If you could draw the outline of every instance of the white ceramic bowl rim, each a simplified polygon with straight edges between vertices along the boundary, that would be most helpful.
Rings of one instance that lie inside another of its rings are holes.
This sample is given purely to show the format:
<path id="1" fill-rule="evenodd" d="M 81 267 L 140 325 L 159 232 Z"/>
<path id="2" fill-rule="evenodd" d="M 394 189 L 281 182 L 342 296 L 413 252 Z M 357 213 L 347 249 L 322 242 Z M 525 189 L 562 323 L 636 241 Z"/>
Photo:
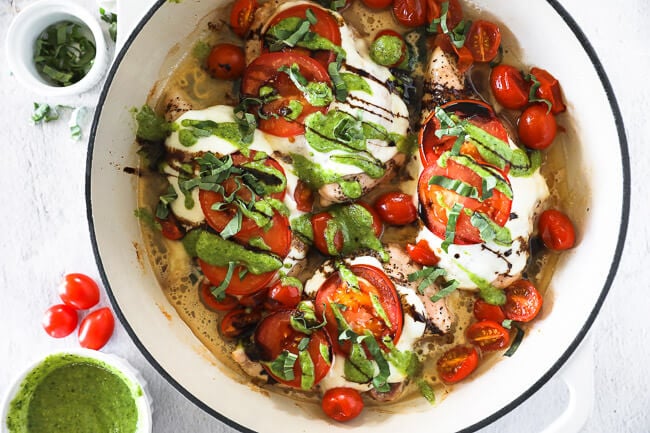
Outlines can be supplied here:
<path id="1" fill-rule="evenodd" d="M 513 410 L 540 389 L 563 366 L 580 344 L 589 330 L 602 306 L 612 284 L 619 266 L 624 247 L 629 221 L 631 181 L 629 152 L 623 119 L 611 84 L 602 64 L 587 37 L 573 18 L 557 0 L 544 0 L 551 6 L 572 32 L 584 50 L 597 74 L 608 100 L 618 137 L 620 150 L 623 179 L 621 185 L 622 203 L 621 216 L 615 251 L 605 281 L 591 312 L 582 327 L 566 350 L 548 370 L 528 389 L 499 410 L 482 420 L 459 431 L 458 433 L 474 432 L 488 425 Z M 197 398 L 172 377 L 150 353 L 129 324 L 121 310 L 112 290 L 103 265 L 96 237 L 91 198 L 91 178 L 93 153 L 98 123 L 102 113 L 102 109 L 113 80 L 129 48 L 142 30 L 159 9 L 167 0 L 158 0 L 137 25 L 117 55 L 108 75 L 97 106 L 90 135 L 86 171 L 86 192 L 87 214 L 93 249 L 103 283 L 116 313 L 131 338 L 148 361 L 174 388 L 199 407 L 211 415 L 230 426 L 242 432 L 254 432 L 248 428 L 221 414 Z"/>

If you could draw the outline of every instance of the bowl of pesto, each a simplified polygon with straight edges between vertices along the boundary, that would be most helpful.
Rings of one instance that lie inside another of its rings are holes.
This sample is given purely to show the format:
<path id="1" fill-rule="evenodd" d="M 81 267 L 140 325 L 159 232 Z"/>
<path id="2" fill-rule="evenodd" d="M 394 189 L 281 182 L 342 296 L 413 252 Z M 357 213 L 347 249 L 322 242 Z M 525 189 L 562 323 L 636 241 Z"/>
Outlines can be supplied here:
<path id="1" fill-rule="evenodd" d="M 109 433 L 150 433 L 152 429 L 150 401 L 138 373 L 125 361 L 115 356 L 85 349 L 77 349 L 48 355 L 28 367 L 17 379 L 5 396 L 2 410 L 3 430 L 9 433 L 75 433 L 80 432 Z"/>

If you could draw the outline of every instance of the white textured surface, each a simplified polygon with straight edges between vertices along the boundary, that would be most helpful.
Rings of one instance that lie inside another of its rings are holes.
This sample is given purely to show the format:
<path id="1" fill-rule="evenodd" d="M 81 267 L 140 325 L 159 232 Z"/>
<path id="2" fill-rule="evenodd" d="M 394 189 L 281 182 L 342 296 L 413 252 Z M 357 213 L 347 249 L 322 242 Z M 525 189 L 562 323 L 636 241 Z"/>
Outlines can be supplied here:
<path id="1" fill-rule="evenodd" d="M 56 341 L 45 335 L 40 325 L 43 310 L 57 301 L 56 286 L 64 273 L 83 272 L 99 279 L 92 253 L 85 216 L 84 179 L 87 137 L 78 142 L 70 141 L 67 125 L 68 110 L 60 121 L 40 126 L 30 125 L 33 101 L 45 102 L 40 96 L 22 90 L 6 68 L 5 62 L 0 61 L 0 141 L 3 169 L 0 175 L 0 189 L 6 199 L 1 211 L 3 234 L 0 245 L 0 317 L 4 326 L 0 343 L 0 394 L 24 365 L 44 352 L 77 346 L 75 335 Z M 564 4 L 593 44 L 611 80 L 626 123 L 632 163 L 632 210 L 628 240 L 618 276 L 591 332 L 595 345 L 596 386 L 595 409 L 584 432 L 650 432 L 650 393 L 650 377 L 646 373 L 650 355 L 646 317 L 650 307 L 646 286 L 650 276 L 646 260 L 650 250 L 650 235 L 647 223 L 650 198 L 642 176 L 650 162 L 645 130 L 650 109 L 650 93 L 645 76 L 650 68 L 650 55 L 646 45 L 650 38 L 650 4 L 645 0 L 623 0 L 616 3 L 589 0 L 564 0 Z M 229 432 L 234 431 L 194 406 L 165 381 L 144 359 L 119 324 L 111 341 L 103 350 L 126 358 L 144 374 L 154 401 L 154 433 L 207 432 Z M 561 381 L 554 379 L 518 408 L 482 431 L 493 433 L 538 432 L 562 411 L 568 396 Z M 95 104 L 99 91 L 98 87 L 83 95 L 49 102 L 75 106 Z M 4 41 L 6 30 L 15 12 L 9 0 L 0 0 L 0 40 Z M 76 0 L 95 13 L 96 3 L 91 0 Z M 83 132 L 89 132 L 90 112 Z M 16 1 L 16 9 L 30 1 Z M 103 294 L 102 305 L 109 305 Z"/>

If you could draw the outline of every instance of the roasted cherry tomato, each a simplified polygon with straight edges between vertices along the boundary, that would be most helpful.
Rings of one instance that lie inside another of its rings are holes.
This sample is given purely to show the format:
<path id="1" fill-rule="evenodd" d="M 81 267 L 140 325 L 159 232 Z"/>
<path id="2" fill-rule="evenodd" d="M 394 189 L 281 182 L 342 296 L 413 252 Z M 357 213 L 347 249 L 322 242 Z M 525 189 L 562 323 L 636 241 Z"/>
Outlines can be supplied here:
<path id="1" fill-rule="evenodd" d="M 315 23 L 310 25 L 309 30 L 329 40 L 337 46 L 341 46 L 341 35 L 337 19 L 327 10 L 314 4 L 302 4 L 285 9 L 274 16 L 270 21 L 267 27 L 269 29 L 284 19 L 296 17 L 302 19 L 306 19 L 306 10 L 311 10 L 316 19 Z M 326 68 L 330 63 L 336 60 L 336 53 L 325 50 L 319 50 L 312 52 L 305 48 L 298 47 L 292 48 L 287 47 L 282 51 L 289 52 L 307 53 Z M 263 52 L 267 52 L 267 47 L 263 47 Z"/>
<path id="2" fill-rule="evenodd" d="M 426 168 L 421 174 L 418 188 L 420 203 L 420 215 L 427 227 L 441 239 L 445 239 L 450 212 L 449 210 L 458 203 L 465 209 L 483 214 L 490 218 L 493 222 L 503 227 L 508 220 L 512 204 L 512 200 L 496 189 L 492 190 L 492 196 L 481 201 L 477 199 L 461 195 L 438 184 L 430 184 L 432 177 L 439 176 L 462 181 L 476 189 L 478 196 L 482 196 L 483 183 L 481 176 L 469 168 L 449 159 L 446 167 L 441 167 L 435 163 Z M 471 223 L 471 217 L 462 209 L 458 214 L 455 229 L 454 244 L 473 244 L 482 242 L 479 229 Z M 507 182 L 504 176 L 502 181 Z M 495 171 L 495 175 L 499 174 Z"/>
<path id="3" fill-rule="evenodd" d="M 441 18 L 442 8 L 442 4 L 446 2 L 448 3 L 448 8 L 446 18 L 446 26 L 450 31 L 456 28 L 456 26 L 463 20 L 463 12 L 459 0 L 426 0 L 426 23 L 427 25 L 433 22 L 436 18 Z M 438 34 L 442 33 L 441 24 L 438 24 Z"/>
<path id="4" fill-rule="evenodd" d="M 221 320 L 219 327 L 221 335 L 226 338 L 231 339 L 236 338 L 247 332 L 253 331 L 262 318 L 261 312 L 258 310 L 252 310 L 244 308 L 238 308 L 227 313 Z"/>
<path id="5" fill-rule="evenodd" d="M 254 14 L 258 6 L 257 0 L 236 0 L 233 5 L 230 16 L 230 25 L 233 31 L 239 36 L 243 38 L 248 31 L 254 19 Z"/>
<path id="6" fill-rule="evenodd" d="M 507 131 L 490 106 L 482 101 L 472 100 L 456 100 L 440 107 L 450 114 L 456 115 L 459 119 L 466 120 L 502 141 L 508 142 L 508 136 Z M 433 112 L 425 122 L 419 136 L 419 149 L 422 162 L 425 166 L 435 164 L 442 153 L 451 149 L 457 138 L 456 136 L 443 136 L 439 138 L 434 134 L 441 128 L 440 122 Z M 485 163 L 475 146 L 466 141 L 463 145 L 460 153 L 470 156 L 480 163 Z"/>
<path id="7" fill-rule="evenodd" d="M 415 262 L 421 265 L 426 266 L 432 266 L 438 263 L 440 259 L 431 249 L 428 242 L 422 238 L 417 244 L 410 244 L 410 243 L 406 245 L 406 250 L 410 258 Z"/>
<path id="8" fill-rule="evenodd" d="M 338 340 L 339 331 L 335 314 L 332 308 L 333 304 L 346 306 L 339 308 L 342 315 L 353 331 L 359 335 L 363 335 L 369 330 L 381 346 L 383 337 L 389 337 L 396 344 L 402 332 L 403 314 L 401 303 L 393 283 L 383 271 L 370 265 L 353 265 L 348 269 L 358 277 L 359 289 L 351 287 L 341 278 L 339 271 L 332 273 L 317 291 L 315 306 L 317 317 L 321 317 L 324 311 L 327 319 L 326 329 L 330 336 L 334 350 L 338 353 L 349 353 L 350 347 L 349 341 L 341 345 Z M 387 320 L 378 313 L 373 303 L 373 298 L 380 303 L 385 313 Z"/>
<path id="9" fill-rule="evenodd" d="M 311 221 L 314 234 L 314 244 L 322 254 L 335 256 L 340 254 L 344 248 L 345 240 L 342 231 L 336 227 L 328 229 L 328 225 L 336 224 L 334 217 L 327 212 L 322 212 L 312 216 Z M 346 206 L 358 205 L 362 206 L 369 212 L 372 217 L 373 223 L 373 231 L 378 238 L 383 230 L 383 226 L 380 217 L 371 206 L 363 202 L 358 202 Z M 327 230 L 332 230 L 333 235 L 330 247 L 328 247 L 327 237 L 330 232 Z"/>
<path id="10" fill-rule="evenodd" d="M 66 304 L 76 309 L 83 310 L 88 309 L 96 305 L 99 301 L 100 297 L 99 288 L 96 282 L 87 275 L 78 273 L 65 274 L 64 280 L 58 289 L 59 295 L 62 301 Z"/>
<path id="11" fill-rule="evenodd" d="M 238 303 L 237 298 L 231 295 L 224 294 L 222 299 L 217 299 L 212 293 L 211 289 L 215 286 L 206 279 L 201 285 L 199 291 L 199 296 L 202 303 L 209 309 L 213 311 L 229 311 L 237 307 Z"/>
<path id="12" fill-rule="evenodd" d="M 79 342 L 82 347 L 95 350 L 99 350 L 108 342 L 114 331 L 114 317 L 112 312 L 107 306 L 94 311 L 87 315 L 82 321 L 79 327 L 78 336 Z"/>
<path id="13" fill-rule="evenodd" d="M 75 330 L 78 322 L 78 317 L 76 309 L 69 305 L 63 304 L 58 304 L 52 306 L 46 310 L 45 314 L 42 320 L 42 325 L 48 335 L 55 338 L 62 338 L 67 336 Z"/>
<path id="14" fill-rule="evenodd" d="M 572 223 L 568 217 L 563 213 L 553 209 L 544 211 L 540 216 L 538 224 L 539 233 L 546 247 L 550 249 L 558 251 L 572 248 L 575 244 L 575 231 Z"/>
<path id="15" fill-rule="evenodd" d="M 490 76 L 490 84 L 492 92 L 497 102 L 505 108 L 516 110 L 522 109 L 528 104 L 529 100 L 530 82 L 525 80 L 520 70 L 510 65 L 497 65 L 492 70 Z"/>
<path id="16" fill-rule="evenodd" d="M 505 314 L 508 319 L 520 322 L 528 322 L 534 319 L 541 309 L 543 302 L 542 296 L 530 281 L 522 279 L 517 281 L 505 289 L 506 299 L 506 304 L 502 307 Z"/>
<path id="17" fill-rule="evenodd" d="M 478 20 L 473 22 L 468 35 L 467 35 L 465 44 L 471 52 L 475 62 L 490 62 L 496 57 L 501 41 L 501 34 L 498 26 L 491 22 L 483 20 Z"/>
<path id="18" fill-rule="evenodd" d="M 327 333 L 320 329 L 315 330 L 309 335 L 294 329 L 290 322 L 293 310 L 283 310 L 271 314 L 262 320 L 255 331 L 254 340 L 259 349 L 263 367 L 276 381 L 291 387 L 308 390 L 321 381 L 329 371 L 332 358 L 330 343 Z M 293 365 L 293 378 L 284 375 L 280 366 L 280 371 L 272 367 L 272 362 L 276 360 L 284 351 L 299 357 Z M 300 361 L 300 351 L 301 345 L 305 345 L 302 356 L 310 357 L 311 364 L 311 380 L 307 375 L 303 375 L 303 366 L 310 363 Z M 326 349 L 321 351 L 321 345 Z M 329 357 L 324 359 L 323 355 Z"/>
<path id="19" fill-rule="evenodd" d="M 542 150 L 547 148 L 551 145 L 557 134 L 557 124 L 554 115 L 548 111 L 547 105 L 543 103 L 535 103 L 526 108 L 520 117 L 518 124 L 518 134 L 522 143 L 529 148 L 533 149 Z"/>
<path id="20" fill-rule="evenodd" d="M 540 83 L 540 86 L 536 93 L 537 97 L 550 101 L 552 105 L 551 110 L 552 114 L 558 114 L 567 110 L 563 100 L 562 93 L 558 80 L 547 71 L 540 68 L 532 68 L 530 73 L 535 76 Z"/>
<path id="21" fill-rule="evenodd" d="M 418 27 L 426 24 L 427 16 L 426 0 L 394 0 L 392 11 L 395 18 L 400 24 L 409 27 Z"/>
<path id="22" fill-rule="evenodd" d="M 273 311 L 283 309 L 291 309 L 297 306 L 301 299 L 301 288 L 290 284 L 279 281 L 269 288 L 265 305 L 265 309 Z"/>
<path id="23" fill-rule="evenodd" d="M 297 209 L 303 212 L 310 212 L 313 210 L 314 200 L 314 196 L 313 192 L 305 182 L 298 180 L 294 193 L 294 200 L 295 200 Z"/>
<path id="24" fill-rule="evenodd" d="M 377 33 L 370 47 L 370 57 L 377 64 L 392 68 L 398 66 L 404 62 L 407 56 L 408 52 L 406 44 L 402 36 L 395 31 L 388 29 L 384 29 Z M 400 43 L 400 51 L 394 50 L 392 46 L 394 42 Z"/>
<path id="25" fill-rule="evenodd" d="M 362 411 L 364 407 L 364 402 L 359 392 L 355 389 L 342 387 L 328 389 L 322 398 L 321 405 L 325 414 L 336 421 L 343 422 L 356 418 Z"/>
<path id="26" fill-rule="evenodd" d="M 362 0 L 362 3 L 369 8 L 377 10 L 384 9 L 392 5 L 393 1 L 394 0 Z"/>
<path id="27" fill-rule="evenodd" d="M 478 353 L 474 347 L 460 345 L 452 348 L 440 357 L 437 362 L 437 368 L 439 376 L 445 383 L 454 383 L 464 379 L 475 370 L 478 365 L 479 359 Z"/>
<path id="28" fill-rule="evenodd" d="M 166 219 L 161 219 L 156 216 L 155 219 L 160 225 L 162 235 L 166 238 L 172 240 L 178 240 L 183 238 L 185 234 L 183 229 L 171 212 Z"/>
<path id="29" fill-rule="evenodd" d="M 496 322 L 488 320 L 484 320 L 473 324 L 467 329 L 466 334 L 468 341 L 472 344 L 478 347 L 483 351 L 496 351 L 508 347 L 510 340 L 509 332 L 500 324 Z"/>
<path id="30" fill-rule="evenodd" d="M 227 43 L 222 43 L 213 47 L 206 61 L 207 70 L 212 77 L 227 80 L 234 80 L 241 77 L 245 68 L 245 63 L 244 52 L 242 48 L 236 45 Z"/>
<path id="31" fill-rule="evenodd" d="M 479 320 L 488 320 L 493 321 L 498 323 L 502 323 L 506 318 L 506 317 L 501 307 L 497 305 L 493 305 L 486 302 L 481 299 L 477 299 L 474 304 L 473 312 L 475 317 Z"/>
<path id="32" fill-rule="evenodd" d="M 239 303 L 241 306 L 253 309 L 258 309 L 262 307 L 265 302 L 267 298 L 267 294 L 268 290 L 264 289 L 247 295 L 239 296 Z"/>
<path id="33" fill-rule="evenodd" d="M 231 280 L 226 290 L 226 294 L 237 295 L 247 295 L 258 291 L 264 288 L 272 281 L 277 272 L 269 272 L 258 275 L 253 274 L 249 272 L 242 273 L 246 268 L 239 266 L 235 266 Z M 226 279 L 228 267 L 210 265 L 200 259 L 197 259 L 203 273 L 213 286 L 218 286 Z M 239 277 L 243 274 L 243 278 Z"/>
<path id="34" fill-rule="evenodd" d="M 250 107 L 259 118 L 259 129 L 270 134 L 283 137 L 290 137 L 303 134 L 304 130 L 303 122 L 308 115 L 318 111 L 323 112 L 327 111 L 327 106 L 315 106 L 308 102 L 305 95 L 294 83 L 286 72 L 279 71 L 282 67 L 291 68 L 294 64 L 298 65 L 300 74 L 309 82 L 324 83 L 331 87 L 331 81 L 327 71 L 316 59 L 292 52 L 277 52 L 263 54 L 252 62 L 246 69 L 242 80 L 242 93 L 244 97 L 260 98 L 260 89 L 263 87 L 272 89 L 275 97 L 260 107 Z M 292 111 L 291 102 L 299 102 L 303 109 L 295 119 L 290 118 Z"/>
<path id="35" fill-rule="evenodd" d="M 413 202 L 413 196 L 400 192 L 388 192 L 379 197 L 374 204 L 374 208 L 384 222 L 391 225 L 404 225 L 412 223 L 417 220 L 417 211 Z"/>

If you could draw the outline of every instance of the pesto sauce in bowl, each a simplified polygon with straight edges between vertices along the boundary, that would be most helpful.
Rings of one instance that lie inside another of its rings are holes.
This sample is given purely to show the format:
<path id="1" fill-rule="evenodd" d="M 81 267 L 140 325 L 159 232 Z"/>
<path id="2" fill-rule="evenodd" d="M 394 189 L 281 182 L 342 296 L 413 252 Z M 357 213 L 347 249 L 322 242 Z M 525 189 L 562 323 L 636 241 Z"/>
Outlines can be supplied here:
<path id="1" fill-rule="evenodd" d="M 149 430 L 138 428 L 147 424 L 147 420 L 139 420 L 143 411 L 142 401 L 148 406 L 142 388 L 111 363 L 105 362 L 94 355 L 86 356 L 74 353 L 59 353 L 47 357 L 28 372 L 10 396 L 11 400 L 5 407 L 4 421 L 9 433 L 137 433 Z"/>

